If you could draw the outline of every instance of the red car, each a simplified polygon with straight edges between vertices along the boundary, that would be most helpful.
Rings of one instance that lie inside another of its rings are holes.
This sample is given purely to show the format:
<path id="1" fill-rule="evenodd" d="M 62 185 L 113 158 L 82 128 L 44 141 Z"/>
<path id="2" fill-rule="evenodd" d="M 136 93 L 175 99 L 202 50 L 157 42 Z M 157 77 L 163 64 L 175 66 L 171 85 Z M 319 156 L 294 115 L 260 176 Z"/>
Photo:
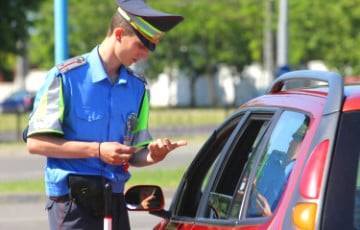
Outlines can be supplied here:
<path id="1" fill-rule="evenodd" d="M 360 85 L 344 86 L 343 78 L 336 73 L 330 72 L 302 70 L 287 73 L 276 79 L 267 93 L 246 103 L 220 126 L 215 130 L 196 156 L 184 175 L 179 185 L 169 210 L 163 210 L 164 200 L 161 189 L 155 186 L 135 186 L 126 192 L 126 202 L 133 204 L 128 210 L 146 210 L 164 218 L 154 229 L 212 229 L 236 229 L 240 230 L 265 229 L 360 229 L 360 170 L 359 165 L 360 143 Z M 139 195 L 152 189 L 151 198 Z"/>

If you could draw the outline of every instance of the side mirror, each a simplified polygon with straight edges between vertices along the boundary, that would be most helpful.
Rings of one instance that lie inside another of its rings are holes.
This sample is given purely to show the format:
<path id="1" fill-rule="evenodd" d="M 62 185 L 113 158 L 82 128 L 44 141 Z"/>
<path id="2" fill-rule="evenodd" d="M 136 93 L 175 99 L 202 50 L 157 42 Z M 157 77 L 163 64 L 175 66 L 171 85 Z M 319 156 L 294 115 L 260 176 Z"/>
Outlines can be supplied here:
<path id="1" fill-rule="evenodd" d="M 126 191 L 125 196 L 125 200 L 127 208 L 130 211 L 158 211 L 163 209 L 164 207 L 164 196 L 162 190 L 159 186 L 151 185 L 138 185 L 130 188 Z"/>

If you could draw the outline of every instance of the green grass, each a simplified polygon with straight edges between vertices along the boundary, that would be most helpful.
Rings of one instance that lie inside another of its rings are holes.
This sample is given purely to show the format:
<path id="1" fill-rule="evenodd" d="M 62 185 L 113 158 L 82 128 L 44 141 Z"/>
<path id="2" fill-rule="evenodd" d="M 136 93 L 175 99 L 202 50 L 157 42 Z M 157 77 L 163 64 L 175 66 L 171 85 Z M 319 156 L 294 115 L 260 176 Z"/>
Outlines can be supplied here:
<path id="1" fill-rule="evenodd" d="M 151 128 L 154 128 L 164 126 L 183 126 L 206 125 L 211 125 L 215 124 L 216 125 L 221 123 L 227 117 L 233 112 L 233 109 L 229 110 L 213 108 L 193 109 L 180 109 L 175 108 L 171 109 L 152 109 L 150 112 L 149 124 Z"/>
<path id="2" fill-rule="evenodd" d="M 0 142 L 0 154 L 3 153 L 11 153 L 17 151 L 21 151 L 21 150 L 26 148 L 26 143 L 25 143 L 22 141 L 13 141 L 9 142 Z"/>
<path id="3" fill-rule="evenodd" d="M 20 180 L 16 181 L 4 182 L 0 183 L 0 194 L 7 194 L 26 193 L 43 193 L 44 191 L 44 184 L 42 179 L 39 179 L 35 180 Z"/>
<path id="4" fill-rule="evenodd" d="M 171 127 L 182 126 L 207 125 L 215 125 L 219 124 L 234 111 L 233 109 L 211 108 L 190 109 L 184 108 L 179 109 L 177 108 L 165 108 L 163 109 L 155 108 L 150 110 L 150 115 L 149 120 L 150 128 L 156 128 L 166 126 L 166 127 L 171 126 Z M 18 122 L 21 130 L 22 130 L 26 127 L 28 120 L 29 114 L 22 114 L 18 117 L 14 114 L 0 114 L 0 132 L 11 131 L 16 131 Z"/>
<path id="5" fill-rule="evenodd" d="M 18 116 L 15 114 L 0 114 L 0 132 L 16 131 L 17 127 L 17 124 L 19 124 L 20 131 L 21 130 L 22 130 L 26 127 L 28 120 L 28 114 L 21 114 Z"/>
<path id="6" fill-rule="evenodd" d="M 132 186 L 138 184 L 153 184 L 161 186 L 162 188 L 166 188 L 175 189 L 180 181 L 185 171 L 185 168 L 179 168 L 175 169 L 160 169 L 154 170 L 144 169 L 138 170 L 131 172 L 132 176 L 130 180 L 128 181 L 127 186 Z"/>
<path id="7" fill-rule="evenodd" d="M 149 184 L 158 185 L 164 189 L 175 189 L 180 181 L 185 170 L 185 168 L 177 168 L 179 169 L 162 170 L 158 170 L 138 169 L 133 171 L 131 179 L 127 182 L 127 187 L 139 184 Z M 4 182 L 0 183 L 0 194 L 10 194 L 33 193 L 44 193 L 45 189 L 43 179 L 37 179 L 35 180 L 20 180 L 16 181 Z"/>

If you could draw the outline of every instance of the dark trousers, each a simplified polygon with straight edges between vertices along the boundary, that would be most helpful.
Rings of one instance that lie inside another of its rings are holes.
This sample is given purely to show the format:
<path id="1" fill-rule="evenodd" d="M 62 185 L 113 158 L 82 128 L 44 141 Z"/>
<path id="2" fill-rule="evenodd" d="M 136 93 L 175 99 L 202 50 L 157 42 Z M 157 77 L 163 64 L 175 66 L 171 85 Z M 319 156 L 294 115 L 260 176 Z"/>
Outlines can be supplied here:
<path id="1" fill-rule="evenodd" d="M 66 196 L 59 198 L 49 198 L 46 205 L 46 209 L 48 213 L 49 224 L 51 230 L 73 230 L 77 229 L 86 230 L 103 230 L 103 217 L 95 217 L 91 215 L 85 210 L 80 206 L 79 206 L 72 200 L 71 200 Z M 113 194 L 112 201 L 112 230 L 130 230 L 129 219 L 123 194 Z"/>

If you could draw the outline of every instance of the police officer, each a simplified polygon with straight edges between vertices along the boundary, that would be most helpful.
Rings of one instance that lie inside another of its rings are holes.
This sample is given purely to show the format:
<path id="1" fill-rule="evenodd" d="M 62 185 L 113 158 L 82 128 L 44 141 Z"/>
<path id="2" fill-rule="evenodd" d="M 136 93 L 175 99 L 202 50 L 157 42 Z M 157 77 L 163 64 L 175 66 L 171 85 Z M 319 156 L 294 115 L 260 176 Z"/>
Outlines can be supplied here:
<path id="1" fill-rule="evenodd" d="M 46 193 L 48 197 L 47 208 L 51 229 L 103 229 L 103 183 L 110 183 L 112 188 L 112 203 L 113 229 L 129 229 L 129 221 L 123 195 L 124 185 L 130 176 L 127 170 L 129 164 L 133 166 L 145 166 L 161 161 L 173 149 L 185 145 L 185 141 L 172 141 L 166 138 L 152 141 L 148 128 L 149 96 L 145 79 L 136 75 L 126 67 L 140 60 L 147 58 L 149 51 L 153 51 L 165 33 L 184 19 L 180 16 L 168 14 L 152 9 L 141 0 L 118 0 L 118 7 L 112 19 L 107 35 L 101 44 L 94 48 L 91 52 L 64 62 L 49 71 L 45 83 L 37 94 L 34 109 L 31 115 L 27 132 L 27 146 L 30 153 L 42 155 L 48 157 L 45 172 Z"/>

